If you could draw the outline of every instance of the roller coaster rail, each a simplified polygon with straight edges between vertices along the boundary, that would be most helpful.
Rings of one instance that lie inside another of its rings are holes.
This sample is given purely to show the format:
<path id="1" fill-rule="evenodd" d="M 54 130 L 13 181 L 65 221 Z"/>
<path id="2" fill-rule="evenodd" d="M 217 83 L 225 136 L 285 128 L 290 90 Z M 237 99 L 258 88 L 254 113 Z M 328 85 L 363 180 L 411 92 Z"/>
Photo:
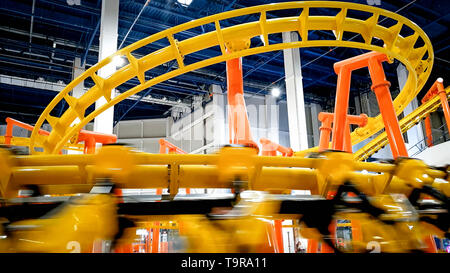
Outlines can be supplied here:
<path id="1" fill-rule="evenodd" d="M 186 23 L 155 34 L 119 50 L 86 71 L 69 84 L 56 96 L 39 117 L 30 139 L 30 153 L 35 154 L 57 154 L 82 127 L 108 108 L 133 95 L 156 84 L 185 73 L 211 65 L 235 58 L 290 48 L 332 46 L 356 48 L 385 53 L 391 62 L 396 59 L 405 65 L 409 72 L 406 84 L 393 103 L 397 116 L 420 91 L 426 82 L 431 72 L 434 56 L 431 43 L 426 34 L 414 23 L 400 15 L 375 7 L 351 3 L 323 1 L 310 1 L 306 2 L 289 2 L 250 7 L 213 15 Z M 381 130 L 384 126 L 381 116 L 370 118 L 367 126 L 352 133 L 352 146 L 360 142 Z M 213 46 L 220 46 L 221 55 L 190 64 L 184 63 L 184 56 Z M 125 56 L 129 64 L 118 70 L 108 78 L 102 78 L 96 73 L 102 68 L 110 64 L 115 56 Z M 300 35 L 302 41 L 286 43 L 269 44 L 269 35 L 296 30 Z M 201 35 L 180 41 L 175 38 L 175 34 L 208 24 L 215 24 L 215 30 Z M 138 60 L 133 54 L 134 51 L 160 39 L 167 39 L 171 45 L 145 55 Z M 148 80 L 145 79 L 145 71 L 149 70 L 176 59 L 178 67 L 174 70 Z M 260 20 L 222 28 L 220 22 L 232 18 L 251 14 L 260 14 Z M 90 77 L 96 83 L 80 99 L 69 95 L 73 88 Z M 307 33 L 312 30 L 336 31 L 336 40 L 310 40 Z M 111 91 L 134 77 L 139 78 L 140 84 L 115 97 L 111 97 Z M 267 12 L 291 9 L 303 9 L 298 16 L 267 19 Z M 336 16 L 322 16 L 310 15 L 310 9 L 316 8 L 338 9 Z M 59 117 L 49 115 L 56 105 L 64 99 L 70 107 Z M 367 20 L 352 18 L 346 13 L 351 9 L 372 14 Z M 86 116 L 85 110 L 102 96 L 108 102 Z M 344 32 L 351 32 L 360 34 L 365 42 L 344 40 Z M 46 120 L 52 127 L 49 137 L 37 133 Z M 264 40 L 264 45 L 255 47 L 250 46 L 250 38 L 262 36 Z M 390 18 L 397 23 L 388 28 L 381 24 L 382 18 Z M 404 28 L 412 30 L 413 34 L 403 38 L 401 32 Z M 379 46 L 371 43 L 374 37 L 384 41 L 384 46 Z M 37 151 L 36 147 L 43 147 L 43 152 Z M 72 126 L 70 125 L 78 118 L 79 122 Z M 418 40 L 423 46 L 415 47 Z M 232 49 L 230 54 L 226 52 L 226 48 Z"/>

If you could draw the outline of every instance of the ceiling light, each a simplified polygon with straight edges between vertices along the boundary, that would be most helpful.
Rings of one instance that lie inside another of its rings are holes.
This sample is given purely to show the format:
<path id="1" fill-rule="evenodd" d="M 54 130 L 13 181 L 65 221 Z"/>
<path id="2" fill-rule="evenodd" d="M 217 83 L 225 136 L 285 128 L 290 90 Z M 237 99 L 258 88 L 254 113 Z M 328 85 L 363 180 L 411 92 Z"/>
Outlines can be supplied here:
<path id="1" fill-rule="evenodd" d="M 136 231 L 136 235 L 145 236 L 149 235 L 148 234 L 148 231 L 145 229 L 137 229 Z"/>
<path id="2" fill-rule="evenodd" d="M 162 100 L 164 100 L 164 101 L 168 99 L 165 97 L 163 97 Z"/>
<path id="3" fill-rule="evenodd" d="M 277 97 L 279 96 L 281 92 L 279 88 L 277 87 L 273 87 L 275 88 L 272 88 L 271 92 L 272 96 Z"/>
<path id="4" fill-rule="evenodd" d="M 264 40 L 264 36 L 262 35 L 260 35 L 260 38 L 264 46 L 265 45 L 266 45 Z"/>
<path id="5" fill-rule="evenodd" d="M 181 99 L 178 99 L 177 102 L 180 103 L 181 103 Z"/>
<path id="6" fill-rule="evenodd" d="M 194 0 L 177 0 L 177 2 L 185 6 L 189 6 L 192 2 Z"/>
<path id="7" fill-rule="evenodd" d="M 121 67 L 125 65 L 125 59 L 121 56 L 114 56 L 112 61 L 116 67 Z"/>

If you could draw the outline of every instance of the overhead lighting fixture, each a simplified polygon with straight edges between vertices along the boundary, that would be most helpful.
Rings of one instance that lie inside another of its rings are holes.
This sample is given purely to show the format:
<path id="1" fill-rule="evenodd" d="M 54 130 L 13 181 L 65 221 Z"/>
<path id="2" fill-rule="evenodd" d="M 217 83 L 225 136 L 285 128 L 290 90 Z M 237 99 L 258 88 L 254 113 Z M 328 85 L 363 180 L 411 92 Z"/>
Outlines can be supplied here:
<path id="1" fill-rule="evenodd" d="M 276 97 L 280 97 L 279 96 L 281 92 L 279 88 L 277 87 L 273 87 L 275 88 L 272 88 L 271 92 L 272 96 Z"/>
<path id="2" fill-rule="evenodd" d="M 177 102 L 180 103 L 181 103 L 181 99 L 178 99 Z"/>
<path id="3" fill-rule="evenodd" d="M 145 236 L 147 236 L 149 234 L 147 230 L 145 229 L 137 229 L 136 231 L 136 235 Z"/>
<path id="4" fill-rule="evenodd" d="M 194 0 L 177 0 L 177 2 L 185 6 L 189 6 L 192 2 Z"/>
<path id="5" fill-rule="evenodd" d="M 164 100 L 164 101 L 168 99 L 165 97 L 163 97 L 162 100 Z"/>
<path id="6" fill-rule="evenodd" d="M 262 35 L 260 35 L 260 38 L 263 44 L 264 45 L 265 45 L 264 36 Z"/>
<path id="7" fill-rule="evenodd" d="M 115 56 L 112 61 L 116 67 L 121 67 L 125 65 L 125 59 L 121 56 Z"/>

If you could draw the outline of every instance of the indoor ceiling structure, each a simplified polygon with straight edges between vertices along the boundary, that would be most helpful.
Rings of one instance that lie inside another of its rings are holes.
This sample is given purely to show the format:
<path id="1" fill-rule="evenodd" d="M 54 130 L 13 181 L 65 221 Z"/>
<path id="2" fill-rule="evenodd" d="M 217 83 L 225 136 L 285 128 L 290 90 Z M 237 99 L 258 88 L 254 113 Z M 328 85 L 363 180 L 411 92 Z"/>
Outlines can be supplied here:
<path id="1" fill-rule="evenodd" d="M 86 69 L 97 63 L 100 31 L 101 0 L 1 0 L 0 5 L 0 74 L 2 78 L 0 85 L 0 123 L 4 123 L 6 117 L 12 117 L 33 124 L 56 93 L 49 88 L 36 88 L 39 82 L 64 86 L 72 80 L 75 57 L 80 59 Z M 120 0 L 118 39 L 118 46 L 122 48 L 148 36 L 177 25 L 214 14 L 245 7 L 286 1 L 264 0 L 232 0 L 194 0 L 188 5 L 175 0 Z M 133 100 L 125 100 L 115 106 L 115 121 L 169 116 L 171 108 L 178 103 L 191 104 L 194 96 L 203 96 L 207 99 L 211 84 L 216 84 L 226 90 L 225 63 L 215 65 L 182 75 L 141 92 L 171 103 L 140 101 L 138 96 Z M 449 74 L 449 46 L 448 27 L 450 19 L 448 5 L 442 0 L 384 0 L 380 1 L 356 0 L 351 2 L 374 5 L 407 17 L 425 31 L 432 43 L 435 55 L 433 71 L 419 98 L 420 99 L 438 77 L 444 77 Z M 332 66 L 336 62 L 365 52 L 361 49 L 322 47 L 300 49 L 305 101 L 320 103 L 325 110 L 334 104 L 337 77 Z M 279 87 L 281 91 L 280 100 L 285 100 L 284 83 L 284 63 L 282 50 L 243 58 L 244 86 L 245 93 L 262 95 L 269 94 L 272 87 Z M 371 91 L 367 68 L 353 74 L 351 90 L 353 94 Z M 221 54 L 218 46 L 185 57 L 185 62 L 190 63 Z M 183 32 L 176 38 L 181 40 L 214 30 L 214 24 Z M 396 65 L 385 64 L 387 78 L 392 84 L 391 90 L 395 93 L 398 89 Z M 224 21 L 222 27 L 258 20 L 258 14 Z M 162 40 L 140 49 L 137 53 L 143 55 L 168 45 L 168 41 Z M 315 39 L 334 39 L 332 32 L 310 31 L 309 35 Z M 174 63 L 147 74 L 148 79 L 174 68 L 178 64 Z M 268 19 L 283 15 L 298 16 L 293 9 L 290 14 L 267 13 Z M 310 12 L 333 15 L 338 11 L 318 9 Z M 15 79 L 28 80 L 36 84 L 14 84 Z M 271 35 L 271 43 L 281 42 L 281 35 Z M 122 92 L 138 83 L 130 82 L 117 91 Z M 264 43 L 256 36 L 250 43 L 255 44 Z M 354 13 L 355 18 L 364 18 L 365 14 Z M 84 86 L 89 87 L 94 83 L 87 81 Z M 61 105 L 61 114 L 67 105 Z M 356 36 L 351 39 L 362 39 Z"/>

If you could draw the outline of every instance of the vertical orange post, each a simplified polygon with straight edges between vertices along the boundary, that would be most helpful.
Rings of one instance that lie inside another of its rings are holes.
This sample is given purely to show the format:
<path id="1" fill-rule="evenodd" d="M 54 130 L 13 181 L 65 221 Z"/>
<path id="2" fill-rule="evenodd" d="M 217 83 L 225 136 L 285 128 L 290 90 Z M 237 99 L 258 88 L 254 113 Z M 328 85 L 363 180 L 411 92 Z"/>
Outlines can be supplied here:
<path id="1" fill-rule="evenodd" d="M 85 145 L 84 150 L 84 154 L 93 154 L 95 153 L 96 143 L 94 138 L 92 137 L 89 137 L 84 140 Z"/>
<path id="2" fill-rule="evenodd" d="M 274 220 L 274 226 L 276 239 L 278 251 L 278 253 L 284 253 L 283 238 L 282 228 L 282 224 L 283 220 Z"/>
<path id="3" fill-rule="evenodd" d="M 308 239 L 307 247 L 307 251 L 305 252 L 310 253 L 317 253 L 318 251 L 318 241 L 313 239 Z"/>
<path id="4" fill-rule="evenodd" d="M 437 85 L 438 87 L 438 93 L 440 97 L 441 103 L 443 109 L 444 115 L 447 125 L 447 127 L 450 133 L 450 109 L 449 104 L 447 99 L 447 95 L 444 88 L 442 81 L 441 83 Z"/>
<path id="5" fill-rule="evenodd" d="M 5 143 L 6 145 L 10 145 L 11 143 L 11 141 L 13 133 L 13 123 L 8 121 L 8 118 L 6 119 L 7 123 L 5 137 Z"/>
<path id="6" fill-rule="evenodd" d="M 333 144 L 332 142 L 333 148 L 336 141 L 344 143 L 344 147 L 343 151 L 352 153 L 352 149 L 350 131 L 350 124 L 354 124 L 360 127 L 364 127 L 368 121 L 368 117 L 364 114 L 360 114 L 359 116 L 351 115 L 346 115 L 346 121 L 344 129 L 343 139 L 333 138 Z M 331 113 L 321 112 L 318 116 L 319 121 L 322 122 L 322 126 L 319 128 L 321 132 L 320 139 L 319 147 L 319 151 L 323 151 L 328 149 L 329 145 L 330 135 L 332 131 L 332 121 L 334 118 L 335 114 Z"/>
<path id="7" fill-rule="evenodd" d="M 322 123 L 321 127 L 319 128 L 320 132 L 319 151 L 320 152 L 324 151 L 329 149 L 329 146 L 330 138 L 332 130 L 331 126 L 332 122 L 332 118 L 328 115 L 324 115 L 322 111 L 318 116 L 319 121 Z"/>
<path id="8" fill-rule="evenodd" d="M 160 238 L 159 222 L 154 222 L 155 227 L 156 226 L 158 226 L 153 228 L 153 232 L 152 247 L 152 253 L 158 253 L 159 251 L 159 236 Z"/>
<path id="9" fill-rule="evenodd" d="M 382 64 L 383 59 L 373 57 L 369 59 L 369 71 L 373 83 L 371 88 L 376 95 L 380 111 L 384 122 L 385 128 L 389 141 L 394 159 L 400 156 L 407 157 L 408 155 L 404 141 L 395 111 L 389 89 L 390 85 L 390 82 L 386 80 Z"/>
<path id="10" fill-rule="evenodd" d="M 422 103 L 426 102 L 437 95 L 441 98 L 440 99 L 444 114 L 448 130 L 450 131 L 450 108 L 448 102 L 447 95 L 445 91 L 442 78 L 438 78 L 422 99 Z M 432 141 L 432 130 L 430 117 L 428 114 L 425 119 L 425 125 L 427 141 L 427 144 L 430 148 L 433 144 Z"/>
<path id="11" fill-rule="evenodd" d="M 352 153 L 351 134 L 350 132 L 351 130 L 351 128 L 348 120 L 347 120 L 345 132 L 344 137 L 344 151 L 350 153 Z"/>
<path id="12" fill-rule="evenodd" d="M 427 145 L 428 147 L 432 147 L 433 146 L 432 131 L 431 124 L 431 120 L 429 114 L 428 114 L 425 119 L 425 128 L 427 141 Z"/>
<path id="13" fill-rule="evenodd" d="M 437 247 L 433 236 L 431 235 L 424 237 L 424 241 L 427 247 L 425 251 L 427 253 L 438 253 Z"/>
<path id="14" fill-rule="evenodd" d="M 337 75 L 338 73 L 337 89 L 336 93 L 335 110 L 333 124 L 332 137 L 333 149 L 335 150 L 344 151 L 344 139 L 346 127 L 347 119 L 347 115 L 349 100 L 350 86 L 351 74 L 351 70 L 345 66 L 341 66 L 338 70 Z"/>
<path id="15" fill-rule="evenodd" d="M 228 103 L 229 131 L 229 139 L 231 144 L 235 144 L 248 145 L 256 147 L 259 147 L 252 139 L 252 137 L 244 99 L 243 86 L 242 58 L 237 58 L 226 61 L 227 85 L 228 90 L 227 99 Z"/>

